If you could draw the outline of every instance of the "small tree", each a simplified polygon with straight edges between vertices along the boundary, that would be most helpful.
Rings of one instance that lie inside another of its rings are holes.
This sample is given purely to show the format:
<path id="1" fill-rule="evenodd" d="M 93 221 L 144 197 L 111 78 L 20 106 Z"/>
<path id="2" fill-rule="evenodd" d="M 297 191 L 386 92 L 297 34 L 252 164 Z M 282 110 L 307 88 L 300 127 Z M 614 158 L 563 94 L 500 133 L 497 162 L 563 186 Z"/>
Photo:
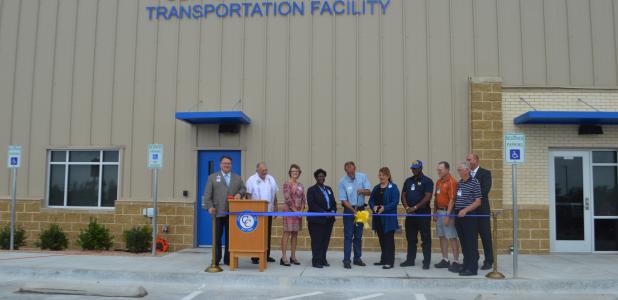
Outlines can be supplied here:
<path id="1" fill-rule="evenodd" d="M 113 237 L 110 233 L 109 229 L 102 225 L 97 223 L 97 219 L 91 218 L 89 223 L 86 228 L 81 230 L 77 240 L 77 244 L 84 250 L 109 250 L 113 243 Z"/>
<path id="2" fill-rule="evenodd" d="M 56 251 L 61 250 L 68 248 L 68 240 L 65 233 L 62 230 L 58 224 L 51 224 L 48 229 L 42 232 L 39 236 L 39 241 L 35 244 L 42 249 L 47 249 Z"/>

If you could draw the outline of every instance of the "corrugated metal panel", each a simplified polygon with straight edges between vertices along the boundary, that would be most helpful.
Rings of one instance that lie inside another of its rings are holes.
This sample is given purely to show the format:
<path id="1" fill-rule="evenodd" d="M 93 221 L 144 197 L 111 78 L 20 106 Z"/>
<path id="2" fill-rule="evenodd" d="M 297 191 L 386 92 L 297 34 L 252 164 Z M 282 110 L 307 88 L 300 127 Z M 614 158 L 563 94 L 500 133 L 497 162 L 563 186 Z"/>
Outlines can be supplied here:
<path id="1" fill-rule="evenodd" d="M 39 9 L 39 15 L 37 35 L 37 46 L 35 56 L 35 66 L 33 87 L 32 114 L 30 119 L 31 127 L 29 140 L 30 146 L 28 158 L 29 160 L 29 168 L 25 169 L 29 177 L 28 181 L 29 185 L 28 190 L 31 195 L 44 195 L 46 173 L 40 170 L 45 170 L 46 158 L 46 148 L 50 143 L 50 134 L 49 130 L 51 119 L 51 115 L 53 83 L 56 30 L 58 11 L 59 5 L 57 0 L 50 1 L 41 1 Z"/>
<path id="2" fill-rule="evenodd" d="M 468 149 L 468 76 L 502 76 L 506 85 L 616 87 L 616 1 L 546 0 L 542 1 L 468 0 L 393 0 L 387 15 L 266 17 L 189 20 L 148 20 L 146 6 L 174 4 L 158 0 L 122 1 L 0 1 L 0 101 L 5 109 L 0 112 L 0 155 L 5 155 L 8 143 L 20 143 L 28 147 L 27 171 L 20 176 L 22 195 L 43 196 L 44 187 L 45 146 L 123 146 L 123 198 L 144 199 L 150 197 L 150 177 L 145 165 L 146 144 L 157 142 L 166 143 L 166 158 L 160 193 L 162 198 L 179 198 L 181 190 L 195 190 L 195 147 L 244 149 L 244 175 L 252 174 L 255 163 L 265 159 L 280 182 L 286 177 L 289 162 L 299 162 L 305 171 L 304 183 L 312 183 L 311 170 L 322 167 L 328 170 L 331 185 L 343 174 L 343 162 L 353 159 L 373 179 L 379 166 L 389 165 L 397 181 L 408 175 L 407 163 L 413 159 L 427 160 L 432 176 L 433 164 L 442 159 L 453 161 L 461 159 Z M 254 121 L 237 136 L 219 135 L 216 126 L 192 127 L 174 120 L 174 111 L 243 109 Z M 8 195 L 8 172 L 0 172 L 0 195 Z"/>

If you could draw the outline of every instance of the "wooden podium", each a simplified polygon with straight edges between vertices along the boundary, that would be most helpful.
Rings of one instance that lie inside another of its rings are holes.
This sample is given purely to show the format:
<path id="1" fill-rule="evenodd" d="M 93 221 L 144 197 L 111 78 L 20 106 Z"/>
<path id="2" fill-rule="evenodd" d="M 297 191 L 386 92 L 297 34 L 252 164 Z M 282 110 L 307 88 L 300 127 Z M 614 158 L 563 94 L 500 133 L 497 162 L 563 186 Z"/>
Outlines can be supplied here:
<path id="1" fill-rule="evenodd" d="M 234 271 L 238 265 L 238 256 L 249 257 L 259 257 L 259 269 L 261 273 L 265 270 L 267 263 L 267 256 L 268 220 L 267 216 L 254 216 L 249 212 L 268 212 L 268 201 L 262 200 L 236 200 L 229 200 L 229 211 L 232 213 L 238 213 L 247 212 L 246 214 L 230 215 L 229 222 L 229 235 L 230 271 Z"/>

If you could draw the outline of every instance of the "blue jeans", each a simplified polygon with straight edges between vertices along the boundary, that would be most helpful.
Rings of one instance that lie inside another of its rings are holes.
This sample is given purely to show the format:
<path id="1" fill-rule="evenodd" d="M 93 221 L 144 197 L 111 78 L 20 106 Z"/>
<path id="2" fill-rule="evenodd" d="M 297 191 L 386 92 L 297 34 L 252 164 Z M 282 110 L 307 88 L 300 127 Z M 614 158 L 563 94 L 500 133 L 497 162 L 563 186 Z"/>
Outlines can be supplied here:
<path id="1" fill-rule="evenodd" d="M 353 247 L 354 253 L 354 261 L 360 260 L 362 255 L 362 237 L 363 229 L 364 225 L 362 223 L 358 224 L 355 224 L 353 215 L 349 217 L 345 216 L 347 217 L 343 217 L 344 233 L 344 257 L 343 262 L 346 263 L 346 262 L 351 263 L 351 253 Z M 354 213 L 346 208 L 343 213 Z"/>

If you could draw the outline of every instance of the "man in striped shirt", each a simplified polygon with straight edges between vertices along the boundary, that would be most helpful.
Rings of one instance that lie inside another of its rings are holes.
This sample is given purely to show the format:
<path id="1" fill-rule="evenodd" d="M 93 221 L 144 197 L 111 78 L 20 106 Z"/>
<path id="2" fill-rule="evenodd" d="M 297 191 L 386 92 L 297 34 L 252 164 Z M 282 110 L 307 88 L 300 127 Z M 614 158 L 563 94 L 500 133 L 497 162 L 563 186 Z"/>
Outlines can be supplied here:
<path id="1" fill-rule="evenodd" d="M 481 191 L 480 184 L 478 180 L 470 176 L 471 169 L 469 162 L 460 162 L 457 169 L 461 179 L 458 184 L 455 205 L 455 212 L 458 216 L 455 222 L 457 231 L 462 248 L 463 257 L 463 268 L 459 273 L 460 276 L 472 276 L 477 275 L 479 258 L 478 245 L 478 217 L 467 217 L 468 214 L 475 214 L 477 209 L 481 204 Z"/>

